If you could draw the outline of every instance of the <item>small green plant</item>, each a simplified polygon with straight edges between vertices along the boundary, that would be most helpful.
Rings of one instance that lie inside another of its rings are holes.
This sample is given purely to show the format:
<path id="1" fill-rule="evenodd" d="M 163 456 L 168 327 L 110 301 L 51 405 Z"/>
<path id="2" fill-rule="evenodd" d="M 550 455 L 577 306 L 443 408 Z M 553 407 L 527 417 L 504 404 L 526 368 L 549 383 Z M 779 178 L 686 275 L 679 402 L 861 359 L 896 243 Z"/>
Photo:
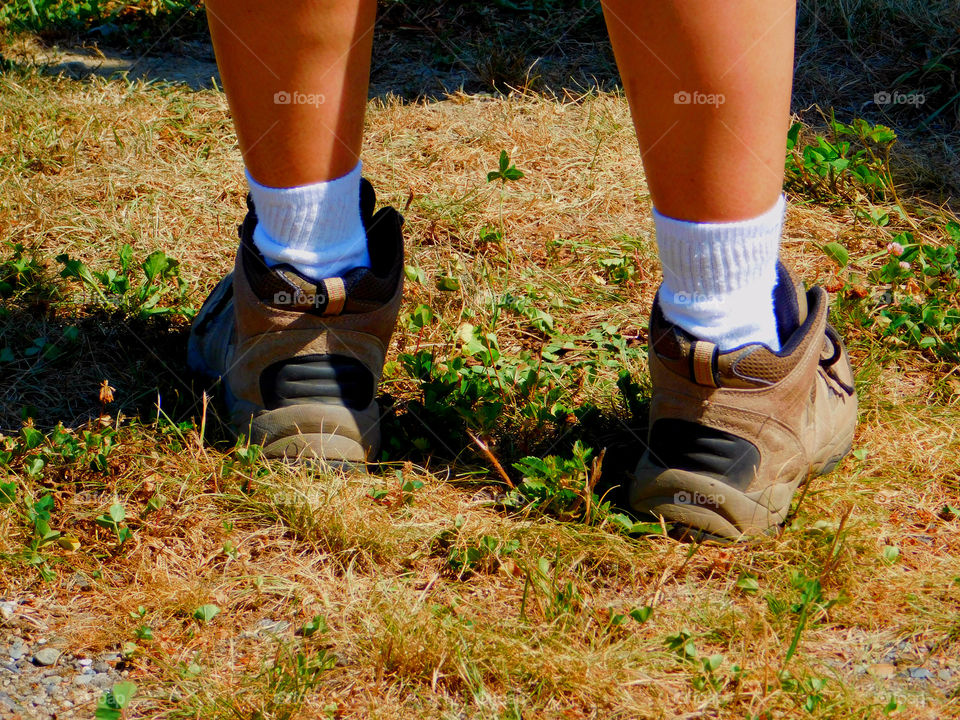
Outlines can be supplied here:
<path id="1" fill-rule="evenodd" d="M 128 708 L 130 702 L 137 692 L 137 687 L 135 683 L 128 681 L 122 681 L 114 684 L 112 689 L 105 692 L 98 702 L 95 712 L 95 720 L 121 720 L 125 715 L 124 710 Z"/>
<path id="2" fill-rule="evenodd" d="M 526 319 L 532 328 L 549 337 L 556 334 L 556 325 L 554 317 L 549 313 L 535 306 L 528 296 L 518 296 L 508 293 L 496 300 L 494 312 L 501 310 L 508 310 Z"/>
<path id="3" fill-rule="evenodd" d="M 134 635 L 137 640 L 146 641 L 151 641 L 155 639 L 153 631 L 144 621 L 147 614 L 147 609 L 141 605 L 135 611 L 131 611 L 129 614 L 132 619 L 140 621 L 141 624 L 134 629 Z M 135 649 L 135 644 L 131 643 Z"/>
<path id="4" fill-rule="evenodd" d="M 560 627 L 570 627 L 583 606 L 583 595 L 572 579 L 563 580 L 560 565 L 555 557 L 554 563 L 545 558 L 539 557 L 535 566 L 527 568 L 525 574 L 525 583 L 520 611 L 520 618 L 526 618 L 526 605 L 531 591 L 543 615 L 549 621 L 558 622 Z"/>
<path id="5" fill-rule="evenodd" d="M 119 269 L 110 268 L 104 271 L 92 271 L 84 263 L 65 254 L 58 255 L 55 260 L 63 266 L 61 277 L 78 281 L 86 291 L 93 293 L 92 301 L 135 317 L 145 318 L 161 315 L 180 315 L 189 319 L 195 315 L 195 310 L 188 303 L 188 283 L 179 275 L 179 261 L 168 256 L 161 250 L 153 251 L 139 266 L 144 278 L 137 283 L 134 273 L 133 249 L 127 243 L 118 251 Z"/>
<path id="6" fill-rule="evenodd" d="M 447 565 L 458 577 L 462 578 L 466 575 L 475 572 L 491 572 L 498 568 L 503 559 L 517 551 L 521 545 L 518 540 L 501 541 L 493 536 L 482 536 L 478 543 L 454 547 L 450 550 L 447 560 Z"/>
<path id="7" fill-rule="evenodd" d="M 214 617 L 220 613 L 220 608 L 214 604 L 204 604 L 194 610 L 192 616 L 201 623 L 206 624 L 213 620 Z"/>
<path id="8" fill-rule="evenodd" d="M 413 505 L 415 501 L 415 493 L 424 487 L 424 482 L 415 478 L 408 478 L 403 471 L 399 469 L 394 471 L 394 476 L 396 480 L 396 496 L 401 504 L 408 505 Z M 375 488 L 372 496 L 376 499 L 380 499 L 390 495 L 389 491 L 382 493 Z"/>
<path id="9" fill-rule="evenodd" d="M 890 169 L 890 152 L 897 139 L 896 134 L 888 127 L 881 125 L 874 126 L 862 119 L 856 119 L 850 124 L 844 124 L 831 117 L 829 121 L 832 137 L 817 136 L 809 143 L 803 135 L 804 127 L 801 123 L 793 124 L 788 133 L 786 164 L 786 186 L 789 190 L 821 202 L 855 204 L 865 195 L 872 202 L 895 195 Z"/>
<path id="10" fill-rule="evenodd" d="M 55 300 L 57 296 L 56 290 L 49 285 L 45 283 L 44 265 L 37 252 L 28 252 L 25 246 L 21 243 L 4 242 L 12 252 L 11 257 L 0 262 L 0 299 L 10 299 L 29 298 L 35 300 Z"/>
<path id="11" fill-rule="evenodd" d="M 55 508 L 55 502 L 52 495 L 45 495 L 38 500 L 28 505 L 27 514 L 33 528 L 33 538 L 30 545 L 34 550 L 57 540 L 61 536 L 59 532 L 51 529 L 50 524 L 52 518 L 51 514 Z"/>
<path id="12" fill-rule="evenodd" d="M 297 716 L 308 694 L 320 685 L 325 674 L 336 666 L 338 657 L 324 649 L 306 645 L 293 647 L 278 642 L 276 654 L 253 681 L 249 693 L 240 692 L 239 702 L 235 708 L 237 717 L 263 717 L 292 718 Z M 248 693 L 253 707 L 246 702 Z"/>
<path id="13" fill-rule="evenodd" d="M 721 673 L 720 670 L 726 660 L 723 654 L 718 653 L 705 656 L 700 656 L 691 632 L 684 627 L 676 633 L 665 637 L 665 644 L 684 663 L 695 669 L 694 674 L 691 678 L 691 685 L 699 692 L 709 691 L 720 693 L 729 683 L 739 681 L 744 675 L 744 670 L 737 664 L 731 665 L 728 670 Z"/>
<path id="14" fill-rule="evenodd" d="M 695 689 L 699 691 L 704 691 L 708 689 L 718 692 L 722 689 L 723 682 L 717 673 L 726 658 L 721 654 L 714 654 L 709 656 L 700 658 L 701 672 L 694 677 L 691 682 Z"/>
<path id="15" fill-rule="evenodd" d="M 513 164 L 507 151 L 503 150 L 500 155 L 498 169 L 488 173 L 487 178 L 487 182 L 494 182 L 499 181 L 502 186 L 509 182 L 513 182 L 522 179 L 525 175 Z"/>
<path id="16" fill-rule="evenodd" d="M 631 620 L 638 624 L 644 624 L 651 616 L 653 611 L 651 607 L 647 606 L 642 606 L 631 609 L 624 614 L 613 612 L 610 615 L 609 626 L 612 628 L 624 626 Z"/>
<path id="17" fill-rule="evenodd" d="M 487 173 L 487 183 L 499 182 L 499 228 L 495 237 L 502 246 L 505 235 L 505 228 L 503 216 L 504 198 L 506 185 L 524 178 L 524 173 L 515 166 L 511 161 L 509 154 L 506 150 L 502 150 L 499 157 L 498 169 Z M 491 238 L 489 231 L 485 236 L 488 242 Z"/>
<path id="18" fill-rule="evenodd" d="M 116 536 L 118 546 L 122 546 L 132 535 L 132 532 L 125 522 L 126 518 L 126 510 L 123 504 L 119 502 L 114 502 L 109 508 L 107 513 L 101 515 L 96 518 L 96 523 L 100 526 L 112 531 Z"/>
<path id="19" fill-rule="evenodd" d="M 601 270 L 609 281 L 620 286 L 633 280 L 639 271 L 632 257 L 625 255 L 616 255 L 615 257 L 603 258 L 598 261 Z"/>
<path id="20" fill-rule="evenodd" d="M 688 629 L 684 628 L 675 633 L 667 636 L 664 641 L 667 648 L 673 652 L 684 661 L 693 661 L 697 656 L 698 652 L 691 632 Z"/>
<path id="21" fill-rule="evenodd" d="M 778 675 L 781 687 L 796 703 L 799 707 L 811 715 L 820 708 L 824 701 L 823 691 L 827 684 L 827 680 L 823 678 L 815 678 L 806 676 L 799 678 L 794 678 L 789 671 L 784 670 Z"/>
<path id="22" fill-rule="evenodd" d="M 299 634 L 308 639 L 317 633 L 323 633 L 327 632 L 328 628 L 325 618 L 320 615 L 316 615 L 308 622 L 304 624 L 300 630 Z"/>
<path id="23" fill-rule="evenodd" d="M 784 669 L 796 652 L 803 632 L 811 618 L 815 618 L 830 609 L 838 600 L 826 600 L 820 581 L 814 578 L 808 578 L 798 571 L 792 578 L 792 584 L 800 593 L 799 602 L 790 605 L 790 611 L 798 615 L 796 627 L 783 661 Z M 776 606 L 782 613 L 783 606 L 777 602 Z M 768 595 L 768 606 L 772 600 Z M 773 614 L 780 614 L 775 610 Z M 769 606 L 774 610 L 774 605 Z"/>
<path id="24" fill-rule="evenodd" d="M 255 469 L 262 453 L 262 448 L 258 445 L 254 444 L 242 445 L 238 445 L 233 449 L 241 468 L 246 471 L 250 471 Z"/>
<path id="25" fill-rule="evenodd" d="M 751 573 L 745 572 L 739 576 L 735 586 L 742 592 L 746 594 L 754 594 L 758 592 L 760 588 L 757 576 Z"/>
<path id="26" fill-rule="evenodd" d="M 571 458 L 553 455 L 542 458 L 527 456 L 512 466 L 522 474 L 522 480 L 506 501 L 508 505 L 516 508 L 533 509 L 545 514 L 553 514 L 563 517 L 572 516 L 587 505 L 586 498 L 588 494 L 593 495 L 592 504 L 598 503 L 591 482 L 591 459 L 595 451 L 586 447 L 578 440 L 574 444 Z"/>
<path id="27" fill-rule="evenodd" d="M 234 542 L 228 539 L 224 541 L 223 546 L 223 552 L 226 556 L 232 560 L 237 560 L 239 556 L 238 550 Z"/>

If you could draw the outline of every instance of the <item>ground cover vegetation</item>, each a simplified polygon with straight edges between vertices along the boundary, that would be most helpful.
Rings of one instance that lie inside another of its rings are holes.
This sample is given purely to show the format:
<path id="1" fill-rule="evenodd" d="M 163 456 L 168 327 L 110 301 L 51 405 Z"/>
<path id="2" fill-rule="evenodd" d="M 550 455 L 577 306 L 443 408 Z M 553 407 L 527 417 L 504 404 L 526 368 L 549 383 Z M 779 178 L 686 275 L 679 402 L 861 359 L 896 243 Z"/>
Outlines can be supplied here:
<path id="1" fill-rule="evenodd" d="M 791 198 L 783 254 L 805 280 L 827 285 L 857 371 L 862 416 L 855 451 L 834 474 L 806 487 L 782 533 L 734 546 L 677 542 L 668 526 L 624 510 L 619 486 L 643 445 L 647 402 L 646 319 L 658 279 L 649 196 L 595 2 L 383 3 L 364 163 L 382 198 L 405 212 L 408 244 L 404 306 L 384 378 L 385 443 L 381 462 L 369 475 L 265 463 L 256 446 L 229 438 L 217 402 L 185 370 L 186 331 L 199 304 L 230 265 L 245 194 L 239 157 L 223 94 L 164 81 L 51 73 L 17 54 L 23 41 L 167 53 L 193 52 L 203 30 L 202 12 L 182 1 L 13 0 L 0 10 L 4 30 L 0 101 L 0 592 L 43 618 L 64 645 L 84 654 L 115 650 L 129 678 L 99 698 L 101 717 L 365 717 L 940 718 L 960 713 L 960 437 L 960 285 L 960 225 L 956 222 L 959 14 L 952 3 L 875 0 L 802 1 L 795 116 L 785 149 L 786 190 Z"/>

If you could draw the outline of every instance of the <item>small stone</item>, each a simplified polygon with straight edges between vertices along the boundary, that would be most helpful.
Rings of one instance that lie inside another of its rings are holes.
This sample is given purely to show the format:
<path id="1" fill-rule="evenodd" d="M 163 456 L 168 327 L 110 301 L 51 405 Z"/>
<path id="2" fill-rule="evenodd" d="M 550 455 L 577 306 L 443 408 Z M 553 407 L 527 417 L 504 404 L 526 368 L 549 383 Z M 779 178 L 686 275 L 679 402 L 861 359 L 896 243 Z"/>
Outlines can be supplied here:
<path id="1" fill-rule="evenodd" d="M 950 670 L 945 669 L 939 671 L 938 675 L 939 679 L 946 682 L 951 680 L 952 674 Z"/>
<path id="2" fill-rule="evenodd" d="M 279 621 L 268 618 L 263 618 L 255 625 L 258 632 L 270 634 L 281 634 L 290 628 L 290 623 L 282 620 Z"/>
<path id="3" fill-rule="evenodd" d="M 907 674 L 911 679 L 925 680 L 929 680 L 933 677 L 931 673 L 927 670 L 923 668 L 910 668 L 907 670 Z"/>
<path id="4" fill-rule="evenodd" d="M 73 681 L 75 685 L 84 686 L 89 685 L 96 675 L 90 674 L 88 675 L 79 675 L 74 677 Z"/>
<path id="5" fill-rule="evenodd" d="M 89 658 L 82 658 L 77 660 L 77 665 L 81 667 L 88 667 L 93 664 L 93 660 Z"/>
<path id="6" fill-rule="evenodd" d="M 870 667 L 872 674 L 879 678 L 888 678 L 893 677 L 896 671 L 895 666 L 889 663 L 877 663 Z"/>
<path id="7" fill-rule="evenodd" d="M 60 651 L 54 648 L 47 647 L 37 651 L 33 656 L 33 661 L 36 665 L 43 666 L 49 666 L 55 664 L 60 657 L 61 653 Z"/>
<path id="8" fill-rule="evenodd" d="M 8 621 L 12 619 L 15 613 L 16 608 L 16 604 L 11 602 L 2 602 L 0 605 L 0 616 L 4 621 Z"/>
<path id="9" fill-rule="evenodd" d="M 88 590 L 92 587 L 87 577 L 78 572 L 73 574 L 72 576 L 64 580 L 63 585 L 69 590 L 75 590 L 84 591 Z"/>
<path id="10" fill-rule="evenodd" d="M 27 652 L 27 648 L 23 641 L 18 639 L 13 642 L 8 651 L 10 658 L 15 661 L 21 659 Z"/>
<path id="11" fill-rule="evenodd" d="M 96 662 L 92 667 L 93 671 L 97 673 L 107 673 L 111 671 L 112 667 L 105 662 Z"/>
<path id="12" fill-rule="evenodd" d="M 111 688 L 114 684 L 114 679 L 105 674 L 99 674 L 92 677 L 90 684 L 98 688 L 106 690 Z"/>
<path id="13" fill-rule="evenodd" d="M 899 642 L 888 650 L 882 660 L 887 663 L 893 663 L 902 662 L 903 660 L 902 656 L 912 651 L 910 644 L 905 640 Z"/>
<path id="14" fill-rule="evenodd" d="M 97 659 L 98 662 L 104 663 L 115 662 L 120 660 L 120 655 L 116 653 L 105 653 L 100 655 Z"/>

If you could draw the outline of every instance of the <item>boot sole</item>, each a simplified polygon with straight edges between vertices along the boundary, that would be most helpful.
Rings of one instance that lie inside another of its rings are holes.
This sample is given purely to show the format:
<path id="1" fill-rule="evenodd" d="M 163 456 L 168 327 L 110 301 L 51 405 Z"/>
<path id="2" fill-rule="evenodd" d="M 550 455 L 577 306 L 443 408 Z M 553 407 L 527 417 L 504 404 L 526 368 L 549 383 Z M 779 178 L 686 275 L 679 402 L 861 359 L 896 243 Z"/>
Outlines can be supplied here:
<path id="1" fill-rule="evenodd" d="M 319 402 L 301 404 L 269 410 L 254 408 L 241 401 L 228 399 L 232 427 L 243 431 L 251 442 L 262 446 L 264 457 L 289 460 L 319 460 L 344 467 L 363 466 L 375 458 L 379 448 L 379 407 L 376 401 L 360 412 L 343 406 Z"/>
<path id="2" fill-rule="evenodd" d="M 789 512 L 794 495 L 801 484 L 809 478 L 830 473 L 852 448 L 852 434 L 839 442 L 840 450 L 828 449 L 826 458 L 812 466 L 809 474 L 784 482 L 774 483 L 760 491 L 744 493 L 714 477 L 676 469 L 665 469 L 645 465 L 642 459 L 634 474 L 630 492 L 630 505 L 636 511 L 662 517 L 667 521 L 693 531 L 694 535 L 730 541 L 765 532 L 782 524 Z"/>

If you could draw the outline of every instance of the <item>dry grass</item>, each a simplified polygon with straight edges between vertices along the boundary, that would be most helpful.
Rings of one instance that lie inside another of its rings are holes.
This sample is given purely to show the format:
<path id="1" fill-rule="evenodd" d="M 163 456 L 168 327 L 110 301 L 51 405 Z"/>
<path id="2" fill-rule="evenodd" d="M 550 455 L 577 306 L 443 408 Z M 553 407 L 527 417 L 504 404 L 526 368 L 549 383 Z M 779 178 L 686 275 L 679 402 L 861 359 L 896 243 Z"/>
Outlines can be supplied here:
<path id="1" fill-rule="evenodd" d="M 900 718 L 942 718 L 958 714 L 960 585 L 959 520 L 941 512 L 960 492 L 960 410 L 930 400 L 923 380 L 938 370 L 909 352 L 894 354 L 863 330 L 850 339 L 864 385 L 858 446 L 867 454 L 812 485 L 784 533 L 736 547 L 687 546 L 657 535 L 631 539 L 609 529 L 505 514 L 495 507 L 496 478 L 479 459 L 392 466 L 372 476 L 330 474 L 311 468 L 244 466 L 233 451 L 202 444 L 195 430 L 177 431 L 149 414 L 159 386 L 164 410 L 178 419 L 200 416 L 174 344 L 183 340 L 182 324 L 140 343 L 122 323 L 100 336 L 93 326 L 80 350 L 51 369 L 21 364 L 2 396 L 4 428 L 14 432 L 19 405 L 32 402 L 49 423 L 97 414 L 96 388 L 105 376 L 117 387 L 117 409 L 145 420 L 117 420 L 118 442 L 108 475 L 70 470 L 21 484 L 57 496 L 56 526 L 78 535 L 80 551 L 48 550 L 57 580 L 45 583 L 17 558 L 27 538 L 23 524 L 9 512 L 0 513 L 0 593 L 31 602 L 37 616 L 78 651 L 118 648 L 142 621 L 155 631 L 129 666 L 142 691 L 132 717 L 335 717 L 619 718 L 880 717 L 891 696 L 901 698 Z M 647 192 L 624 101 L 611 93 L 555 100 L 532 96 L 491 99 L 460 94 L 434 103 L 373 102 L 364 161 L 385 202 L 407 204 L 409 262 L 426 272 L 459 275 L 462 291 L 441 293 L 430 284 L 408 286 L 404 310 L 426 302 L 444 319 L 419 341 L 440 346 L 465 315 L 489 315 L 489 293 L 536 293 L 566 332 L 577 334 L 608 320 L 626 331 L 642 328 L 657 281 Z M 49 78 L 27 72 L 0 76 L 0 234 L 51 257 L 65 250 L 99 268 L 111 266 L 113 248 L 128 241 L 140 256 L 160 247 L 182 260 L 197 302 L 229 266 L 243 198 L 241 167 L 221 95 L 172 87 Z M 848 214 L 794 206 L 788 220 L 785 253 L 810 281 L 833 273 L 814 245 L 844 232 L 875 248 L 881 231 L 853 227 Z M 822 692 L 796 689 L 778 677 L 797 624 L 795 574 L 820 579 L 831 608 L 814 612 L 788 669 L 796 679 L 827 679 Z M 480 240 L 480 228 L 500 225 L 500 190 L 484 181 L 504 148 L 528 177 L 503 191 L 503 227 L 509 250 Z M 695 686 L 702 669 L 668 650 L 665 638 L 687 628 L 701 655 L 723 654 L 717 688 Z M 73 320 L 60 312 L 38 319 L 36 308 L 18 307 L 0 331 L 0 346 Z M 518 546 L 469 573 L 458 573 L 447 561 L 452 549 L 474 547 L 486 536 Z M 121 549 L 93 519 L 117 496 L 127 505 L 135 537 Z M 619 286 L 600 278 L 598 262 L 617 245 L 637 254 L 638 275 Z M 338 659 L 298 701 L 296 652 L 318 661 L 329 651 Z M 935 679 L 881 678 L 876 667 L 900 642 L 898 668 L 924 667 Z M 530 346 L 523 327 L 515 322 L 500 329 L 505 354 Z M 610 627 L 611 614 L 652 606 L 649 621 Z M 253 632 L 264 617 L 292 623 L 275 639 Z M 304 640 L 291 633 L 318 614 L 329 629 Z M 425 483 L 401 502 L 394 470 Z M 207 625 L 192 618 L 193 609 L 214 602 L 222 612 Z M 138 518 L 155 491 L 169 498 L 162 511 Z M 402 400 L 410 382 L 397 372 L 387 387 Z M 98 346 L 110 337 L 126 338 L 126 350 L 107 352 Z M 813 693 L 823 696 L 811 713 L 800 708 Z M 897 562 L 884 561 L 885 545 L 900 548 Z M 737 585 L 745 574 L 756 578 L 757 592 Z"/>

